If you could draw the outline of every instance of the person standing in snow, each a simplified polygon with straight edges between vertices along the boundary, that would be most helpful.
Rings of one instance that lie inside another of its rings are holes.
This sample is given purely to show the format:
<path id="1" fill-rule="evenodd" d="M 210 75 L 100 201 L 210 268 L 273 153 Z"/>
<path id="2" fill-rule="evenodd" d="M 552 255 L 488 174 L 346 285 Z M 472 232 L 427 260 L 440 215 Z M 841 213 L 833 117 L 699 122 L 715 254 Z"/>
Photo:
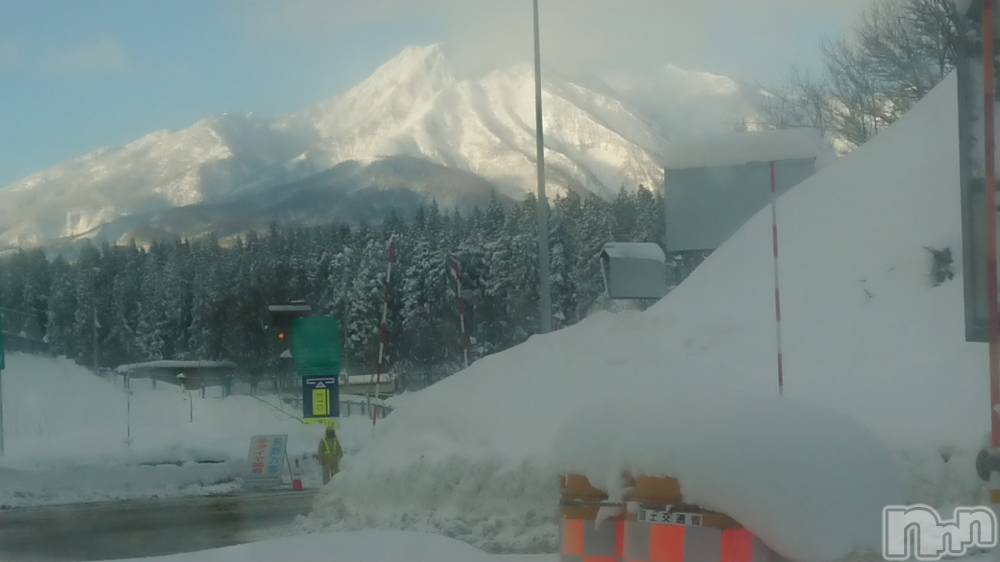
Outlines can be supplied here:
<path id="1" fill-rule="evenodd" d="M 319 444 L 318 452 L 323 471 L 323 485 L 327 484 L 330 480 L 339 470 L 339 462 L 343 455 L 343 450 L 335 431 L 334 427 L 328 426 Z"/>

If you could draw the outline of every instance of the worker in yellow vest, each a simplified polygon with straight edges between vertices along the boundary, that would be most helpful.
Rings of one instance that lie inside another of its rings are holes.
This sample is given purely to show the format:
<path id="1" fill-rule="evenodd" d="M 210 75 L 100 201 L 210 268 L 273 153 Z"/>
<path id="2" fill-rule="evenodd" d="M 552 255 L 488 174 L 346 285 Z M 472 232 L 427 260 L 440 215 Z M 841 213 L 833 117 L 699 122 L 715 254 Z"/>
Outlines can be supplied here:
<path id="1" fill-rule="evenodd" d="M 334 474 L 339 471 L 339 463 L 343 455 L 343 450 L 335 431 L 334 427 L 328 426 L 319 444 L 318 452 L 323 471 L 323 481 L 324 485 L 328 483 Z"/>

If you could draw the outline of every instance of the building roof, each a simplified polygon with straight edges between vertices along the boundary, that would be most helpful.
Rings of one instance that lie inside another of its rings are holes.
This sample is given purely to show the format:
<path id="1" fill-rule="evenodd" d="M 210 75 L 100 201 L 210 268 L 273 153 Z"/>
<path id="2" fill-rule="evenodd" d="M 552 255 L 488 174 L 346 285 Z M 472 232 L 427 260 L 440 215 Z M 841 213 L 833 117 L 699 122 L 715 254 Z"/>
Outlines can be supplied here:
<path id="1" fill-rule="evenodd" d="M 196 360 L 189 361 L 177 360 L 159 360 L 140 363 L 121 365 L 114 370 L 120 373 L 127 373 L 145 369 L 232 369 L 238 366 L 230 361 L 218 361 Z"/>
<path id="2" fill-rule="evenodd" d="M 602 253 L 610 258 L 637 259 L 655 260 L 664 263 L 666 258 L 662 249 L 657 243 L 639 242 L 613 242 L 605 244 Z"/>
<path id="3" fill-rule="evenodd" d="M 790 129 L 733 133 L 708 137 L 671 146 L 666 154 L 666 169 L 680 169 L 738 165 L 753 162 L 765 162 L 787 160 L 812 159 L 827 155 L 832 149 L 826 141 L 821 131 L 814 128 L 796 128 Z"/>
<path id="4" fill-rule="evenodd" d="M 310 305 L 306 304 L 280 304 L 276 305 L 269 305 L 268 308 L 269 312 L 310 312 L 312 309 Z"/>

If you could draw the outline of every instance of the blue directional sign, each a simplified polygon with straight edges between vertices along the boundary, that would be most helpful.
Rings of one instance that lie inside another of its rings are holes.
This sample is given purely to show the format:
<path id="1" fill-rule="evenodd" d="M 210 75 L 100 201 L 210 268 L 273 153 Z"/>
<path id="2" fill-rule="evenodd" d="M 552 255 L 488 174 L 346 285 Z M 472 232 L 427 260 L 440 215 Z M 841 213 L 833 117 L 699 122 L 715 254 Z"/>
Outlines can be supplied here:
<path id="1" fill-rule="evenodd" d="M 303 381 L 303 422 L 308 423 L 321 423 L 339 417 L 339 381 L 337 376 L 304 376 Z"/>

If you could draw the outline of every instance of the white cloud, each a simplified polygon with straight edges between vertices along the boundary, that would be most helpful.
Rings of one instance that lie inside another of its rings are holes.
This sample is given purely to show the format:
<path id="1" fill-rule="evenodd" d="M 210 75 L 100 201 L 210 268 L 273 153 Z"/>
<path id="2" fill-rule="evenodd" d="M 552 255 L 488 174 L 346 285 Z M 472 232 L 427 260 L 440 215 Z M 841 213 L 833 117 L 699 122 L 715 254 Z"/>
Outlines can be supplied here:
<path id="1" fill-rule="evenodd" d="M 119 73 L 128 70 L 130 63 L 128 55 L 122 45 L 109 36 L 103 36 L 89 42 L 65 48 L 50 54 L 43 62 L 43 67 L 46 71 L 59 74 L 100 74 Z"/>
<path id="2" fill-rule="evenodd" d="M 543 35 L 543 54 L 547 65 L 564 70 L 604 70 L 626 64 L 673 62 L 685 67 L 725 71 L 735 68 L 772 63 L 786 69 L 790 61 L 802 56 L 803 47 L 818 55 L 818 47 L 809 32 L 840 33 L 871 0 L 718 0 L 710 3 L 685 0 L 540 0 Z M 504 1 L 482 0 L 285 0 L 278 2 L 258 0 L 238 3 L 253 31 L 265 35 L 323 41 L 334 40 L 338 32 L 352 25 L 386 23 L 404 31 L 408 21 L 420 21 L 445 31 L 446 36 L 436 38 L 474 67 L 531 58 L 531 0 Z"/>

